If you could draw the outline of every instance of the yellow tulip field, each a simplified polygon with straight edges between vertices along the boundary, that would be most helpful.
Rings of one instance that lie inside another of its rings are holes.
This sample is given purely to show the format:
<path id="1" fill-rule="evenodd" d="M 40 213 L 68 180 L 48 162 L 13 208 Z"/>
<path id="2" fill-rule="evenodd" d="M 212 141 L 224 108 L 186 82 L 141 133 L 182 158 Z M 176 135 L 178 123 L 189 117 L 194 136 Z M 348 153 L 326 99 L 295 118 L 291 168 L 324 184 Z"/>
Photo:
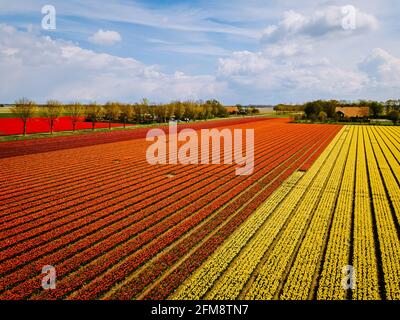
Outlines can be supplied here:
<path id="1" fill-rule="evenodd" d="M 172 299 L 340 299 L 383 299 L 396 300 L 400 297 L 400 128 L 381 126 L 355 126 L 344 126 L 307 172 L 296 171 L 243 223 L 203 263 L 168 297 Z"/>

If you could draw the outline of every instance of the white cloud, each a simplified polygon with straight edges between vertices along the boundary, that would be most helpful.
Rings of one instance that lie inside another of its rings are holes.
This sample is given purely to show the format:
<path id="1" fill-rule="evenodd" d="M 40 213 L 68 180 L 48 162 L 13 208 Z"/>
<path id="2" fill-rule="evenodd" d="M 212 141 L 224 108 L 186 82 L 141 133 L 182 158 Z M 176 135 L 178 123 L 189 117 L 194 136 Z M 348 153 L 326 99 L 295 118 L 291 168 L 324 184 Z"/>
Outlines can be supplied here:
<path id="1" fill-rule="evenodd" d="M 120 34 L 118 32 L 114 31 L 104 30 L 100 29 L 88 39 L 91 42 L 98 45 L 104 45 L 108 46 L 113 45 L 119 42 L 121 42 L 122 38 Z"/>
<path id="2" fill-rule="evenodd" d="M 0 100 L 11 102 L 21 96 L 26 96 L 40 102 L 52 98 L 68 101 L 73 100 L 89 100 L 104 101 L 112 99 L 123 101 L 132 101 L 147 97 L 154 101 L 166 101 L 174 99 L 196 99 L 216 96 L 225 91 L 225 83 L 217 82 L 214 76 L 206 75 L 191 76 L 179 72 L 172 74 L 163 73 L 158 66 L 152 65 L 148 66 L 132 58 L 124 58 L 84 49 L 73 43 L 40 36 L 36 34 L 18 31 L 8 25 L 0 24 L 0 72 L 7 80 L 2 82 L 0 89 Z"/>
<path id="3" fill-rule="evenodd" d="M 219 76 L 223 79 L 230 82 L 234 85 L 246 86 L 252 90 L 263 91 L 267 94 L 278 94 L 281 92 L 288 92 L 295 93 L 300 97 L 319 97 L 329 95 L 331 96 L 345 94 L 351 94 L 362 90 L 367 80 L 366 76 L 356 70 L 347 70 L 333 64 L 326 58 L 315 59 L 307 57 L 303 57 L 289 60 L 281 60 L 270 56 L 265 52 L 254 52 L 244 51 L 242 52 L 236 52 L 229 58 L 219 60 Z"/>
<path id="4" fill-rule="evenodd" d="M 366 73 L 367 73 L 371 81 L 372 85 L 385 86 L 390 86 L 400 88 L 400 59 L 395 57 L 384 50 L 380 48 L 376 48 L 359 64 L 359 68 Z"/>
<path id="5" fill-rule="evenodd" d="M 310 42 L 306 41 L 291 41 L 289 42 L 282 42 L 278 44 L 271 44 L 264 49 L 264 53 L 268 56 L 275 58 L 281 57 L 284 58 L 288 58 L 300 55 L 311 53 L 313 50 L 313 46 Z"/>
<path id="6" fill-rule="evenodd" d="M 270 50 L 255 52 L 245 51 L 235 52 L 228 58 L 219 59 L 219 66 L 218 73 L 219 79 L 226 81 L 234 88 L 240 88 L 241 91 L 256 95 L 263 91 L 263 96 L 275 96 L 284 97 L 278 102 L 287 101 L 293 99 L 300 102 L 307 100 L 324 98 L 347 99 L 357 99 L 361 98 L 385 100 L 389 97 L 397 97 L 394 93 L 400 91 L 400 58 L 394 56 L 382 49 L 376 48 L 358 64 L 350 68 L 342 66 L 324 56 L 318 57 L 314 54 L 302 54 L 285 56 L 281 54 L 271 54 Z"/>
<path id="7" fill-rule="evenodd" d="M 344 35 L 358 34 L 366 31 L 378 29 L 378 21 L 373 15 L 365 13 L 353 6 L 330 6 L 322 10 L 318 10 L 309 15 L 304 15 L 292 10 L 285 12 L 282 20 L 276 25 L 269 25 L 264 31 L 262 37 L 262 41 L 267 42 L 274 42 L 291 39 L 298 37 L 309 37 L 313 38 L 338 33 Z M 354 22 L 354 28 L 348 28 L 346 24 L 349 21 Z"/>
<path id="8" fill-rule="evenodd" d="M 218 73 L 222 76 L 230 76 L 247 75 L 264 71 L 271 66 L 271 62 L 268 58 L 264 57 L 262 53 L 255 53 L 248 51 L 239 51 L 233 53 L 231 58 L 220 58 L 219 61 Z"/>
<path id="9" fill-rule="evenodd" d="M 341 99 L 363 98 L 384 99 L 389 96 L 397 97 L 399 92 L 398 46 L 396 40 L 398 2 L 391 0 L 376 2 L 355 1 L 356 30 L 345 30 L 342 25 L 343 19 L 342 7 L 347 0 L 323 1 L 268 1 L 258 0 L 222 2 L 181 3 L 167 6 L 132 3 L 121 0 L 108 1 L 100 9 L 96 0 L 86 0 L 84 8 L 75 1 L 55 1 L 60 22 L 58 33 L 48 33 L 53 37 L 58 34 L 79 41 L 89 38 L 86 30 L 123 30 L 124 45 L 113 49 L 125 57 L 141 48 L 140 54 L 152 52 L 145 57 L 154 64 L 162 62 L 169 71 L 157 65 L 147 65 L 132 58 L 123 58 L 87 50 L 75 43 L 38 36 L 43 31 L 33 28 L 30 34 L 18 31 L 4 24 L 0 31 L 0 72 L 7 75 L 0 88 L 0 101 L 12 101 L 21 95 L 40 100 L 52 97 L 67 100 L 136 100 L 146 96 L 155 101 L 175 99 L 216 97 L 227 103 L 271 103 L 335 97 Z M 0 10 L 10 17 L 6 21 L 21 30 L 27 27 L 26 17 L 37 15 L 39 0 L 30 0 L 25 5 L 9 0 L 2 0 Z M 137 28 L 146 30 L 145 35 L 136 33 Z M 174 70 L 181 70 L 198 75 L 183 74 Z M 98 21 L 107 22 L 106 29 Z"/>
<path id="10" fill-rule="evenodd" d="M 371 96 L 373 86 L 390 86 L 397 82 L 396 76 L 392 75 L 398 66 L 396 58 L 387 55 L 374 53 L 361 64 L 371 72 L 363 71 L 356 62 L 356 57 L 342 59 L 339 48 L 346 48 L 349 43 L 346 39 L 353 35 L 359 35 L 378 28 L 378 23 L 375 17 L 350 6 L 340 7 L 331 6 L 307 15 L 302 14 L 295 11 L 287 11 L 280 22 L 265 29 L 262 37 L 263 49 L 255 52 L 247 51 L 236 51 L 229 57 L 219 59 L 218 72 L 219 79 L 226 81 L 233 87 L 251 95 L 267 97 L 272 96 L 276 102 L 292 100 L 299 101 L 324 98 L 349 99 Z M 354 10 L 355 14 L 355 30 L 349 30 L 343 27 L 343 8 Z M 378 70 L 391 70 L 390 75 Z M 331 43 L 336 43 L 336 48 L 332 48 Z"/>

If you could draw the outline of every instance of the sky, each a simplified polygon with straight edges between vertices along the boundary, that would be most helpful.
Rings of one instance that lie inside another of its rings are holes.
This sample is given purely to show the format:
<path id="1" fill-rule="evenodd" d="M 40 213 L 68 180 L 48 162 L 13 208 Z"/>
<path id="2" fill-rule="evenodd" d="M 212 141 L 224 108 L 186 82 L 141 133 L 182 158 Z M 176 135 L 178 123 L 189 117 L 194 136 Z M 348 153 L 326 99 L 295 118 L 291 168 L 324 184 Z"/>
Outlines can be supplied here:
<path id="1" fill-rule="evenodd" d="M 356 100 L 361 99 L 383 100 L 400 98 L 400 2 L 393 0 L 366 1 L 264 0 L 229 1 L 211 0 L 146 0 L 70 1 L 54 0 L 0 0 L 0 103 L 11 103 L 23 96 L 41 103 L 53 99 L 68 102 L 110 101 L 133 102 L 146 98 L 155 103 L 177 100 L 217 99 L 226 104 L 262 104 L 295 103 L 318 99 Z M 41 11 L 48 4 L 55 9 L 55 19 L 49 19 L 47 10 Z"/>

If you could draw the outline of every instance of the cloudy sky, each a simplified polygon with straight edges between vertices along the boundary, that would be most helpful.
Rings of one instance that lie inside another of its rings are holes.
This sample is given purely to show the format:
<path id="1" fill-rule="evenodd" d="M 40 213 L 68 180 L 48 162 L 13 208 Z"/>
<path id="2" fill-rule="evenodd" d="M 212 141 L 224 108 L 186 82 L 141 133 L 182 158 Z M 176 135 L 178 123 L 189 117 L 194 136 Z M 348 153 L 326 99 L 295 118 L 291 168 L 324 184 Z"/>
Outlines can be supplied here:
<path id="1" fill-rule="evenodd" d="M 261 104 L 292 103 L 315 99 L 379 99 L 400 98 L 400 2 L 393 0 L 348 1 L 280 0 L 234 0 L 226 1 L 204 0 L 144 0 L 140 1 L 126 0 L 68 0 L 0 0 L 0 102 L 9 103 L 23 96 L 42 102 L 48 99 L 57 99 L 65 102 L 77 100 L 102 102 L 112 100 L 132 102 L 147 96 L 153 103 L 180 99 L 201 99 L 216 98 L 226 104 L 247 103 Z M 50 4 L 56 9 L 56 30 L 49 30 L 42 28 L 42 6 Z"/>

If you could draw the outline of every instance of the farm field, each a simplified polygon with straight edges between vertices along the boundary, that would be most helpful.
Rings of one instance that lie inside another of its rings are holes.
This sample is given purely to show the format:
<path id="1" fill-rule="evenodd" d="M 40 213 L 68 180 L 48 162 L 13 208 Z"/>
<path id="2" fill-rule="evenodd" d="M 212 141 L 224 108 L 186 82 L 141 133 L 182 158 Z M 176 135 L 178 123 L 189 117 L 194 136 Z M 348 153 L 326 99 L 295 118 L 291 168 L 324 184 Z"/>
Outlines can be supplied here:
<path id="1" fill-rule="evenodd" d="M 78 136 L 61 136 L 37 139 L 26 141 L 25 140 L 4 142 L 0 143 L 0 158 L 32 154 L 59 150 L 76 148 L 103 144 L 145 138 L 149 128 L 134 128 L 134 130 L 122 130 L 110 132 L 96 132 L 89 134 L 85 134 Z M 260 121 L 274 120 L 270 119 L 249 117 L 247 118 L 225 119 L 216 121 L 198 122 L 187 124 L 181 124 L 178 126 L 179 130 L 187 128 L 199 129 L 216 128 L 228 126 L 234 124 L 250 123 Z"/>
<path id="2" fill-rule="evenodd" d="M 0 299 L 123 299 L 166 298 L 214 251 L 288 178 L 299 169 L 306 170 L 339 132 L 341 126 L 305 125 L 290 124 L 286 118 L 224 124 L 226 128 L 253 128 L 255 132 L 255 171 L 250 176 L 235 176 L 235 165 L 167 165 L 151 166 L 147 162 L 144 154 L 149 143 L 139 136 L 135 139 L 49 152 L 44 146 L 40 153 L 10 156 L 0 159 L 3 168 L 1 172 L 0 215 Z M 43 265 L 53 265 L 57 271 L 57 289 L 46 291 L 41 288 L 42 270 Z"/>
<path id="3" fill-rule="evenodd" d="M 0 136 L 11 135 L 17 135 L 23 133 L 23 122 L 18 118 L 0 118 Z M 50 131 L 50 125 L 48 119 L 38 117 L 27 120 L 27 134 L 38 133 L 44 133 Z M 56 119 L 54 125 L 54 132 L 67 131 L 72 131 L 73 129 L 71 118 L 67 116 L 63 116 Z M 77 122 L 76 126 L 76 130 L 92 129 L 92 122 L 84 122 L 84 117 L 81 117 L 80 121 Z M 108 123 L 96 123 L 95 126 L 96 129 L 104 128 L 108 128 Z M 122 127 L 124 124 L 112 123 L 112 127 Z"/>
<path id="4" fill-rule="evenodd" d="M 12 316 L 29 308 L 29 316 L 43 313 L 76 317 L 75 307 L 94 307 L 88 314 L 133 315 L 134 319 L 256 319 L 260 313 L 268 318 L 275 306 L 280 317 L 304 314 L 304 306 L 313 308 L 306 314 L 349 316 L 342 306 L 367 312 L 377 304 L 397 305 L 400 301 L 400 4 L 392 1 L 223 1 L 141 0 L 79 1 L 0 0 L 0 178 L 0 305 L 10 307 Z"/>
<path id="5" fill-rule="evenodd" d="M 169 298 L 176 299 L 372 299 L 400 300 L 400 243 L 399 239 L 400 203 L 400 132 L 398 128 L 359 126 L 345 126 L 306 173 L 298 171 L 292 175 L 239 227 L 221 245 Z M 342 286 L 343 268 L 349 265 L 354 268 L 355 290 L 344 290 Z"/>
<path id="6" fill-rule="evenodd" d="M 146 129 L 36 140 L 0 143 L 0 164 L 3 169 L 0 174 L 0 299 L 339 299 L 400 299 L 400 243 L 399 239 L 400 203 L 400 130 L 396 127 L 317 125 L 292 124 L 288 119 L 250 118 L 218 121 L 222 129 L 255 129 L 255 172 L 248 176 L 235 176 L 235 165 L 149 165 L 146 160 Z M 46 265 L 54 266 L 57 271 L 57 289 L 42 290 L 42 267 Z M 357 286 L 353 291 L 342 289 L 343 266 L 354 266 Z M 213 127 L 217 123 L 206 122 L 179 126 L 179 130 L 190 127 L 196 130 Z"/>

